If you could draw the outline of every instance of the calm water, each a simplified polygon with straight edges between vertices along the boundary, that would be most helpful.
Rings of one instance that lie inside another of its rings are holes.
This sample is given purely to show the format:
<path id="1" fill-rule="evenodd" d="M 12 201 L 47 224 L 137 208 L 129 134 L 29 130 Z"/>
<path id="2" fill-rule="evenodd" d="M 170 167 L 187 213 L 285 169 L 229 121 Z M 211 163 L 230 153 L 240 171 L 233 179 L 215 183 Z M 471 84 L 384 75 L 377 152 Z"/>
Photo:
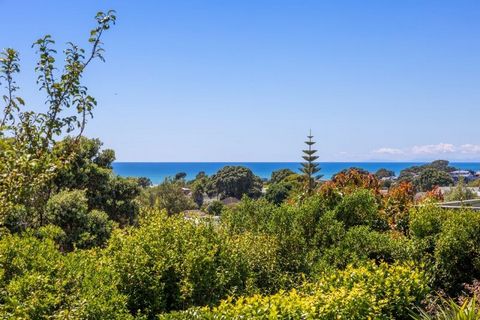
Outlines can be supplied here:
<path id="1" fill-rule="evenodd" d="M 178 162 L 174 163 L 164 162 L 149 162 L 145 163 L 137 162 L 115 162 L 113 165 L 114 171 L 121 176 L 140 177 L 147 177 L 151 179 L 153 183 L 160 183 L 167 177 L 171 177 L 180 172 L 185 172 L 187 175 L 187 179 L 193 179 L 198 172 L 203 171 L 208 175 L 213 174 L 223 167 L 229 165 L 241 165 L 249 168 L 257 175 L 263 178 L 269 178 L 272 171 L 284 168 L 290 169 L 297 172 L 301 164 L 293 162 L 241 162 L 237 163 L 229 162 L 198 162 L 192 163 Z M 334 174 L 344 169 L 351 167 L 358 167 L 373 172 L 381 168 L 392 170 L 398 175 L 401 170 L 411 166 L 425 164 L 420 162 L 325 162 L 320 164 L 321 169 L 320 174 L 323 174 L 323 179 L 329 179 Z M 468 162 L 458 163 L 453 162 L 449 165 L 462 169 L 480 171 L 480 163 L 474 163 Z"/>

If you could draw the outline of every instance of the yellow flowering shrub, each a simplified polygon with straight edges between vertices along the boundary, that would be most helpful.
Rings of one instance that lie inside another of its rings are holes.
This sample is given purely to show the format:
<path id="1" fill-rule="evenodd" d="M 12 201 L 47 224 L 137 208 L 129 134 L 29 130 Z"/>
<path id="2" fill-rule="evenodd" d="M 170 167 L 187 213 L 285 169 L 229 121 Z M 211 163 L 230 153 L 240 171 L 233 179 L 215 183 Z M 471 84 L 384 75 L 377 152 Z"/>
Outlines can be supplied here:
<path id="1" fill-rule="evenodd" d="M 427 280 L 423 272 L 409 264 L 395 265 L 369 263 L 362 267 L 355 268 L 349 265 L 345 270 L 322 276 L 317 282 L 304 285 L 300 290 L 293 289 L 287 292 L 282 290 L 276 294 L 268 296 L 255 295 L 250 297 L 242 297 L 235 300 L 231 298 L 224 300 L 217 307 L 211 308 L 206 307 L 190 309 L 184 312 L 173 313 L 159 316 L 163 320 L 182 319 L 399 319 L 408 318 L 412 307 L 420 302 L 428 291 Z"/>

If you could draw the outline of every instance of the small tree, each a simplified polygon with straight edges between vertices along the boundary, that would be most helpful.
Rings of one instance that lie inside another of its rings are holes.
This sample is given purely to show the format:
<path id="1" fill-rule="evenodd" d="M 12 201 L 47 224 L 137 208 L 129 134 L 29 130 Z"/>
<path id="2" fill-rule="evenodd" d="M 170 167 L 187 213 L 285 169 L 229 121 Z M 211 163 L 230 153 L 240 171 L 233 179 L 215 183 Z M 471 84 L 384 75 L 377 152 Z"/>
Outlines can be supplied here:
<path id="1" fill-rule="evenodd" d="M 262 185 L 261 179 L 257 176 L 248 168 L 240 166 L 225 166 L 211 177 L 210 185 L 211 193 L 217 194 L 222 199 L 229 197 L 234 197 L 240 200 L 244 194 L 253 198 L 257 198 L 261 195 Z"/>
<path id="2" fill-rule="evenodd" d="M 461 201 L 473 199 L 477 198 L 477 197 L 476 193 L 467 187 L 465 186 L 465 182 L 463 177 L 462 176 L 459 180 L 458 184 L 448 192 L 445 195 L 444 199 L 447 201 Z"/>
<path id="3" fill-rule="evenodd" d="M 319 158 L 314 154 L 318 151 L 311 148 L 316 142 L 312 141 L 313 137 L 310 130 L 310 134 L 307 136 L 308 140 L 304 143 L 309 147 L 305 150 L 303 150 L 304 155 L 302 157 L 306 162 L 302 163 L 301 171 L 304 175 L 306 182 L 306 186 L 305 188 L 307 193 L 310 194 L 313 190 L 315 186 L 315 173 L 320 172 L 319 164 L 314 162 Z"/>
<path id="4" fill-rule="evenodd" d="M 82 83 L 82 76 L 88 65 L 95 59 L 103 60 L 102 35 L 116 22 L 113 10 L 106 13 L 99 12 L 96 16 L 97 25 L 90 33 L 89 41 L 91 48 L 87 51 L 70 42 L 64 52 L 65 56 L 62 69 L 56 65 L 56 52 L 52 47 L 55 43 L 49 34 L 33 43 L 39 56 L 35 70 L 38 74 L 37 81 L 40 91 L 44 93 L 47 109 L 44 113 L 27 110 L 25 100 L 16 95 L 19 88 L 15 81 L 15 77 L 20 71 L 19 56 L 18 52 L 10 48 L 0 52 L 0 83 L 5 88 L 3 115 L 0 116 L 0 171 L 0 223 L 4 222 L 9 215 L 24 211 L 29 218 L 29 225 L 39 226 L 44 223 L 43 210 L 51 192 L 52 181 L 59 168 L 64 167 L 75 154 L 76 144 L 83 133 L 88 119 L 97 103 Z M 50 152 L 57 138 L 68 134 L 76 137 L 66 153 L 58 156 Z"/>
<path id="5" fill-rule="evenodd" d="M 165 209 L 169 215 L 177 214 L 190 209 L 194 209 L 196 206 L 190 197 L 186 195 L 182 189 L 183 185 L 180 181 L 178 181 L 166 178 L 164 182 L 154 187 L 143 189 L 142 192 L 138 198 L 140 205 L 144 208 L 152 208 Z"/>

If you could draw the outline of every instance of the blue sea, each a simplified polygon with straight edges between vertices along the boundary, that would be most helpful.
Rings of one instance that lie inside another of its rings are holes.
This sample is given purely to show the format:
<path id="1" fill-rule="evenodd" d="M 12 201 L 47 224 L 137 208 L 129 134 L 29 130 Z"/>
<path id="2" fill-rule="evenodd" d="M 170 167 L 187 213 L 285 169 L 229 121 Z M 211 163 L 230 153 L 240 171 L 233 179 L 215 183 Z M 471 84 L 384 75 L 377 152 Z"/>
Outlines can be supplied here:
<path id="1" fill-rule="evenodd" d="M 272 172 L 279 169 L 286 168 L 298 172 L 300 167 L 300 163 L 292 162 L 194 162 L 190 163 L 186 162 L 115 162 L 113 165 L 114 172 L 121 176 L 130 177 L 148 177 L 156 184 L 161 183 L 166 177 L 172 177 L 179 172 L 185 172 L 187 175 L 187 179 L 194 179 L 197 173 L 204 171 L 207 175 L 211 175 L 217 172 L 218 170 L 227 165 L 242 166 L 249 168 L 257 175 L 262 178 L 269 178 Z M 423 162 L 319 162 L 321 170 L 319 174 L 323 175 L 323 179 L 329 179 L 336 173 L 346 168 L 355 167 L 361 168 L 373 173 L 382 167 L 393 171 L 398 175 L 401 170 L 412 166 L 426 164 Z M 451 162 L 450 165 L 460 169 L 478 171 L 480 170 L 480 163 L 475 162 Z"/>

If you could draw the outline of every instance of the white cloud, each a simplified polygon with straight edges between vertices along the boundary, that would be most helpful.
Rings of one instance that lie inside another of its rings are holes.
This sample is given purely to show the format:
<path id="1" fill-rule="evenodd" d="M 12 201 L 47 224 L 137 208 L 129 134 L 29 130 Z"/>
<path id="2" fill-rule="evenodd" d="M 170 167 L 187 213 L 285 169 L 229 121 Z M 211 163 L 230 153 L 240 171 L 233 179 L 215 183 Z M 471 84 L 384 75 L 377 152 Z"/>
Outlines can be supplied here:
<path id="1" fill-rule="evenodd" d="M 456 152 L 456 148 L 453 144 L 443 143 L 438 143 L 440 144 L 422 145 L 418 146 L 414 146 L 411 151 L 412 154 L 417 155 L 426 155 L 441 154 L 452 153 Z"/>
<path id="2" fill-rule="evenodd" d="M 404 154 L 404 151 L 394 148 L 385 147 L 378 149 L 373 152 L 377 154 L 390 155 L 397 155 Z"/>
<path id="3" fill-rule="evenodd" d="M 468 144 L 456 145 L 448 143 L 437 143 L 439 144 L 416 145 L 412 147 L 400 149 L 401 148 L 387 147 L 383 147 L 375 150 L 371 153 L 384 159 L 407 160 L 417 160 L 421 159 L 423 160 L 440 158 L 444 156 L 449 158 L 451 160 L 471 160 L 473 156 L 476 160 L 480 154 L 480 144 Z"/>
<path id="4" fill-rule="evenodd" d="M 468 144 L 464 144 L 459 147 L 460 152 L 464 154 L 480 154 L 480 145 Z"/>

